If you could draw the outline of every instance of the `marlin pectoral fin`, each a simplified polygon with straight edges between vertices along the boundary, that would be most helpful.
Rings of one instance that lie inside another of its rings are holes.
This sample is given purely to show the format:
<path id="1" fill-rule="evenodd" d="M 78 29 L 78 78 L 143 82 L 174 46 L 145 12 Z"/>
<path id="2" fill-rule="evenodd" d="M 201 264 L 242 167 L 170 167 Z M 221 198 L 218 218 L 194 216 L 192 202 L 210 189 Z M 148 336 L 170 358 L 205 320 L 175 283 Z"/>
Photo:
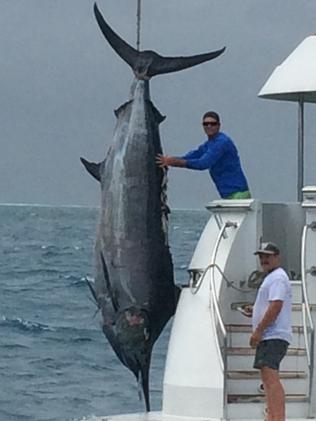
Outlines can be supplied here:
<path id="1" fill-rule="evenodd" d="M 100 182 L 101 182 L 101 173 L 100 168 L 102 164 L 103 163 L 98 163 L 90 162 L 81 157 L 80 158 L 80 159 L 82 163 L 90 174 L 96 179 Z"/>
<path id="2" fill-rule="evenodd" d="M 114 111 L 115 116 L 118 118 L 120 114 L 124 112 L 124 111 L 132 101 L 128 101 L 126 102 L 122 105 L 116 109 Z"/>
<path id="3" fill-rule="evenodd" d="M 215 51 L 203 54 L 185 57 L 164 57 L 153 51 L 138 51 L 132 47 L 113 31 L 111 27 L 106 23 L 95 2 L 94 7 L 94 11 L 96 19 L 103 34 L 111 46 L 117 53 L 133 70 L 138 79 L 148 79 L 155 75 L 173 72 L 188 68 L 216 58 L 224 52 L 225 48 Z"/>
<path id="4" fill-rule="evenodd" d="M 150 100 L 149 102 L 151 105 L 152 110 L 156 121 L 160 124 L 161 122 L 165 120 L 166 116 L 162 115 L 160 112 Z"/>
<path id="5" fill-rule="evenodd" d="M 99 304 L 95 290 L 90 281 L 86 279 L 86 282 L 89 289 L 92 295 L 94 300 L 95 300 L 95 304 L 96 303 L 98 308 L 100 308 L 100 304 Z"/>
<path id="6" fill-rule="evenodd" d="M 102 264 L 104 278 L 108 294 L 111 300 L 114 311 L 117 312 L 119 307 L 118 304 L 116 297 L 111 285 L 107 267 L 105 261 L 104 257 L 102 253 L 100 253 L 101 260 Z"/>

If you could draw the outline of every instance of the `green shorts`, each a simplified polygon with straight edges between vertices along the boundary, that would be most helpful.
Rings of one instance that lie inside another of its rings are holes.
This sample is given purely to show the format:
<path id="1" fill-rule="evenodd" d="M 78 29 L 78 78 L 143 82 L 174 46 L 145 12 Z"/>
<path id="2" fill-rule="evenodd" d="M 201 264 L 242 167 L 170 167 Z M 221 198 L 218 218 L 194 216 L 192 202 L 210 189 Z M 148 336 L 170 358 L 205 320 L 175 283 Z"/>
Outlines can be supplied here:
<path id="1" fill-rule="evenodd" d="M 242 192 L 237 192 L 233 193 L 226 197 L 226 199 L 250 199 L 251 197 L 251 195 L 249 191 L 244 191 Z"/>
<path id="2" fill-rule="evenodd" d="M 286 354 L 289 345 L 287 341 L 279 339 L 270 339 L 268 340 L 264 340 L 259 343 L 256 349 L 255 359 L 253 367 L 257 369 L 261 369 L 263 367 L 268 367 L 275 370 L 279 370 L 280 363 Z"/>

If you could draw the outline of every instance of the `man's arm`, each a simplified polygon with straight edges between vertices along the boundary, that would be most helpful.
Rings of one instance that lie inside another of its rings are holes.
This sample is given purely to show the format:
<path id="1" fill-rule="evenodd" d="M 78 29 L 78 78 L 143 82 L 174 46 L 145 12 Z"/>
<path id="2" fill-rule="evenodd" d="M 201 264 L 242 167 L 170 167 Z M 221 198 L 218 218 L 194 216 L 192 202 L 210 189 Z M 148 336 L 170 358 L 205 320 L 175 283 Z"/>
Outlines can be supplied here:
<path id="1" fill-rule="evenodd" d="M 159 167 L 165 167 L 169 166 L 176 167 L 187 167 L 187 160 L 192 159 L 199 159 L 205 152 L 206 148 L 205 143 L 201 145 L 196 149 L 190 151 L 184 155 L 179 157 L 174 157 L 166 155 L 158 154 L 157 154 L 156 158 L 156 162 Z"/>
<path id="2" fill-rule="evenodd" d="M 186 156 L 187 161 L 186 165 L 188 169 L 199 170 L 203 170 L 210 169 L 218 160 L 222 158 L 227 149 L 227 144 L 224 142 L 217 141 L 219 142 L 210 141 L 199 158 L 192 158 L 188 159 Z"/>
<path id="3" fill-rule="evenodd" d="M 205 152 L 206 148 L 206 142 L 205 142 L 196 149 L 192 150 L 188 152 L 184 155 L 180 156 L 179 158 L 187 160 L 190 159 L 197 159 L 201 157 Z"/>
<path id="4" fill-rule="evenodd" d="M 254 348 L 256 347 L 261 340 L 263 332 L 266 329 L 275 321 L 279 314 L 281 310 L 283 305 L 283 301 L 281 300 L 274 300 L 276 301 L 271 301 L 262 319 L 253 333 L 250 339 L 250 346 Z"/>

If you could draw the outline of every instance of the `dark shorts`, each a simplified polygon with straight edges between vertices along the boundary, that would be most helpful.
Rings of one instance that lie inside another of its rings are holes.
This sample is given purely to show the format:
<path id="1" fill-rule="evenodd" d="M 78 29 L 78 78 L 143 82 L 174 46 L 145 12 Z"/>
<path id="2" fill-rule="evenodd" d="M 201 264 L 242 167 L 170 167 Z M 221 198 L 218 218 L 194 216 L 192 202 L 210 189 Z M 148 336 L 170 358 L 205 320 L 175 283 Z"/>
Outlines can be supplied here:
<path id="1" fill-rule="evenodd" d="M 287 341 L 279 339 L 271 339 L 267 340 L 261 341 L 258 345 L 256 349 L 255 359 L 253 367 L 257 369 L 261 369 L 263 367 L 268 367 L 275 370 L 279 370 L 280 363 L 286 354 L 289 345 Z"/>

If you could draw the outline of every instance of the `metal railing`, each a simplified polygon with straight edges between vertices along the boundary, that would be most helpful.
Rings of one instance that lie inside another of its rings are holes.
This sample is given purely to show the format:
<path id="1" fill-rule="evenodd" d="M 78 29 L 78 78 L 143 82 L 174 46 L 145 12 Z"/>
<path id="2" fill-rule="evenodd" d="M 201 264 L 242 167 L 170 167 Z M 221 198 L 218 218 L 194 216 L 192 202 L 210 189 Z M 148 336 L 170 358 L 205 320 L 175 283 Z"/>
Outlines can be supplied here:
<path id="1" fill-rule="evenodd" d="M 227 358 L 226 354 L 227 342 L 227 332 L 221 313 L 218 299 L 216 293 L 215 278 L 215 269 L 217 269 L 228 285 L 230 284 L 223 271 L 216 262 L 216 259 L 220 243 L 223 238 L 227 238 L 226 229 L 230 227 L 237 228 L 238 224 L 227 220 L 221 227 L 212 253 L 211 262 L 204 270 L 197 282 L 194 285 L 190 278 L 190 289 L 192 294 L 196 294 L 200 288 L 204 280 L 207 273 L 211 270 L 210 283 L 210 307 L 212 324 L 214 332 L 214 337 L 220 364 L 223 374 L 224 384 L 223 388 L 224 408 L 224 419 L 226 419 L 227 405 Z"/>
<path id="2" fill-rule="evenodd" d="M 311 398 L 312 390 L 312 385 L 314 366 L 314 336 L 315 338 L 313 320 L 311 314 L 310 305 L 308 299 L 306 280 L 306 242 L 307 232 L 310 227 L 309 225 L 305 225 L 303 229 L 302 237 L 301 254 L 302 290 L 302 309 L 303 329 L 306 352 L 309 371 L 309 398 Z M 308 327 L 307 322 L 309 325 Z"/>
<path id="3" fill-rule="evenodd" d="M 204 269 L 199 271 L 199 276 L 198 280 L 196 280 L 191 277 L 189 281 L 189 284 L 190 290 L 192 294 L 196 294 L 199 290 L 202 285 L 202 284 L 207 273 L 215 264 L 216 267 L 215 261 L 220 242 L 222 238 L 226 238 L 227 236 L 225 232 L 227 227 L 232 227 L 237 228 L 238 224 L 234 222 L 228 221 L 222 225 L 219 232 L 214 248 L 211 258 L 211 263 Z M 227 283 L 230 283 L 222 272 L 221 272 L 224 278 Z"/>

